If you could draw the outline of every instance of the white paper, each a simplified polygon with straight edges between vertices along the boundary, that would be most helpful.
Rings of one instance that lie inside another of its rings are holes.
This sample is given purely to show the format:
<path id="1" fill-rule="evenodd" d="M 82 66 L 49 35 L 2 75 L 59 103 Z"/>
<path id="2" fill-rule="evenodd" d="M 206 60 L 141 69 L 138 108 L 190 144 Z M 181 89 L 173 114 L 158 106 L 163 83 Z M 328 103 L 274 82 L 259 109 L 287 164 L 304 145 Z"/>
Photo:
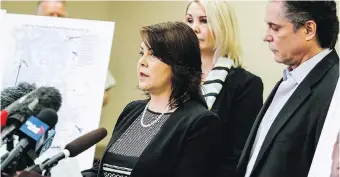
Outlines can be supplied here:
<path id="1" fill-rule="evenodd" d="M 7 12 L 5 9 L 0 9 L 0 23 L 1 21 Z M 1 22 L 0 24 L 1 26 Z"/>
<path id="2" fill-rule="evenodd" d="M 2 9 L 0 9 L 0 23 L 3 17 L 4 17 L 7 12 L 6 10 Z"/>
<path id="3" fill-rule="evenodd" d="M 35 83 L 39 86 L 52 86 L 58 89 L 62 95 L 62 105 L 58 113 L 59 118 L 56 128 L 56 135 L 51 147 L 37 162 L 47 157 L 51 157 L 57 153 L 68 143 L 80 136 L 92 130 L 98 128 L 99 124 L 106 78 L 114 30 L 114 22 L 95 21 L 63 18 L 46 17 L 29 15 L 8 14 L 4 20 L 6 24 L 8 40 L 6 41 L 8 57 L 2 85 L 4 88 L 12 86 L 23 81 L 31 83 Z M 82 170 L 92 167 L 94 156 L 95 146 L 75 157 L 78 163 L 79 169 Z"/>
<path id="4" fill-rule="evenodd" d="M 3 76 L 3 69 L 5 65 L 5 60 L 6 56 L 4 55 L 7 54 L 3 51 L 7 51 L 5 49 L 4 43 L 1 43 L 0 41 L 0 81 L 2 80 Z M 6 10 L 0 9 L 0 39 L 4 39 L 4 35 L 5 31 L 3 28 L 3 24 L 4 24 L 2 19 L 4 18 L 6 14 Z M 0 84 L 0 91 L 2 87 L 1 86 L 1 81 Z"/>
<path id="5" fill-rule="evenodd" d="M 334 159 L 332 158 L 333 148 L 337 138 L 337 136 L 340 130 L 340 82 L 338 81 L 327 115 L 319 140 L 311 166 L 309 172 L 308 177 L 330 177 L 331 171 L 331 166 Z"/>

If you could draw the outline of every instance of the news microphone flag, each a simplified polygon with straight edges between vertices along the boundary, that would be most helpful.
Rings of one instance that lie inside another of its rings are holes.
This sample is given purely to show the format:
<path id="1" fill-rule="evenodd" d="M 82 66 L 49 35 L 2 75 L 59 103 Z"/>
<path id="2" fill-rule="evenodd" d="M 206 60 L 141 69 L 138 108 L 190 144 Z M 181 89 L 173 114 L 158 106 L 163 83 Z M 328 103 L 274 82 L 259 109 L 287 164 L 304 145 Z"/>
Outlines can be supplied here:
<path id="1" fill-rule="evenodd" d="M 45 132 L 45 131 L 49 129 L 49 126 L 40 120 L 36 117 L 34 116 L 30 116 L 28 120 L 20 127 L 20 131 L 24 133 L 31 138 L 37 142 L 44 136 Z"/>

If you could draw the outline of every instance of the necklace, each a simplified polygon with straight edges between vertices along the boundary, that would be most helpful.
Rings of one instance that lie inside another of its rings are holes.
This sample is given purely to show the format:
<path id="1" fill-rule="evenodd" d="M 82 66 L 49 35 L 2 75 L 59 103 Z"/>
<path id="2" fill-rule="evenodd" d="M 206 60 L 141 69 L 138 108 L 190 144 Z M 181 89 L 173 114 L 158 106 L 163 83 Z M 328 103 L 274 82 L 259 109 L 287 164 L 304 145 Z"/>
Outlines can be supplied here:
<path id="1" fill-rule="evenodd" d="M 145 124 L 143 123 L 144 121 L 144 117 L 147 109 L 150 103 L 149 101 L 148 103 L 144 109 L 141 119 L 141 125 L 146 128 L 146 127 L 150 127 L 151 126 L 157 122 L 159 121 L 159 120 L 165 113 L 166 112 L 168 111 L 168 107 L 167 105 L 165 109 L 162 113 L 162 114 L 157 117 L 154 121 L 149 124 Z"/>

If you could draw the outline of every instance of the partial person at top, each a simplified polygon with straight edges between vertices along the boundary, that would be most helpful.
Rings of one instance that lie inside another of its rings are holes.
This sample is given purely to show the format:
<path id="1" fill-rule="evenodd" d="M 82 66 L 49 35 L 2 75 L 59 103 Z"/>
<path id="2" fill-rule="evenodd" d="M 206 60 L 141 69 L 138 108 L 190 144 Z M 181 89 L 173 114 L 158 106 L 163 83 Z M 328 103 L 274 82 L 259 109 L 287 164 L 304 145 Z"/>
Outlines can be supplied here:
<path id="1" fill-rule="evenodd" d="M 43 1 L 39 1 L 37 5 L 36 11 L 36 15 L 44 16 L 59 17 L 67 17 L 67 12 L 66 8 L 67 4 L 66 1 L 52 0 L 54 1 L 48 0 L 50 1 L 47 0 Z M 109 92 L 112 87 L 116 85 L 116 81 L 108 69 L 106 79 L 104 96 L 103 101 L 103 105 L 104 107 L 107 103 L 108 105 L 109 96 Z"/>
<path id="2" fill-rule="evenodd" d="M 226 168 L 227 172 L 226 176 L 234 176 L 234 172 L 241 153 L 252 126 L 263 103 L 263 84 L 261 78 L 249 72 L 242 67 L 241 54 L 241 48 L 239 38 L 239 34 L 236 17 L 232 6 L 225 1 L 196 0 L 190 2 L 187 7 L 185 15 L 185 21 L 194 31 L 198 38 L 201 51 L 202 69 L 203 73 L 202 88 L 209 110 L 218 114 L 222 119 L 225 125 L 224 137 L 228 144 L 227 155 L 224 159 L 228 162 Z"/>
<path id="3" fill-rule="evenodd" d="M 62 1 L 56 0 L 51 1 L 45 0 L 46 1 L 42 0 L 43 1 L 38 1 L 37 7 L 36 10 L 36 14 L 38 15 L 45 16 L 62 17 L 67 17 L 66 4 L 67 6 L 66 1 Z"/>

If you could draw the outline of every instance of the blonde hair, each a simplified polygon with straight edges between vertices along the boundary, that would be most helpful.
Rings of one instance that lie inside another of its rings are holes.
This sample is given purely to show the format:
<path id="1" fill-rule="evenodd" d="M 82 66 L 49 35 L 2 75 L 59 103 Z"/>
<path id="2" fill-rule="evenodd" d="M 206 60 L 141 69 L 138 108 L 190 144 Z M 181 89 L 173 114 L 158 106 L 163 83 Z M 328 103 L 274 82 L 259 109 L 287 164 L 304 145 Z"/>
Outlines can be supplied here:
<path id="1" fill-rule="evenodd" d="M 192 0 L 187 6 L 186 13 L 191 3 L 195 2 L 200 3 L 204 6 L 206 13 L 211 38 L 214 45 L 215 53 L 215 57 L 219 57 L 223 56 L 232 59 L 234 62 L 234 66 L 238 67 L 242 65 L 240 60 L 241 56 L 241 47 L 239 38 L 239 34 L 238 25 L 236 20 L 236 16 L 234 10 L 231 5 L 224 0 Z"/>

